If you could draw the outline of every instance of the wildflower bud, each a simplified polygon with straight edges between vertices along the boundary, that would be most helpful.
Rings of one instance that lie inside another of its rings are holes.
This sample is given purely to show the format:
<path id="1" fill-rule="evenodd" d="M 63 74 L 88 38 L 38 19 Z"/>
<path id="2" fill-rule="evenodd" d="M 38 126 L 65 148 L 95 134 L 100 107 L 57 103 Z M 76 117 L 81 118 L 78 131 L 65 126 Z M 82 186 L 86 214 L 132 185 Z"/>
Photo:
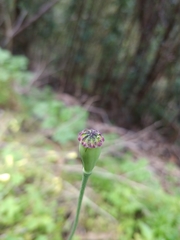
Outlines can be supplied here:
<path id="1" fill-rule="evenodd" d="M 78 141 L 80 142 L 79 147 L 80 156 L 82 160 L 82 162 L 85 172 L 91 173 L 100 155 L 101 151 L 101 147 L 104 141 L 104 138 L 99 131 L 92 129 L 86 129 L 82 131 L 81 131 L 78 136 Z"/>

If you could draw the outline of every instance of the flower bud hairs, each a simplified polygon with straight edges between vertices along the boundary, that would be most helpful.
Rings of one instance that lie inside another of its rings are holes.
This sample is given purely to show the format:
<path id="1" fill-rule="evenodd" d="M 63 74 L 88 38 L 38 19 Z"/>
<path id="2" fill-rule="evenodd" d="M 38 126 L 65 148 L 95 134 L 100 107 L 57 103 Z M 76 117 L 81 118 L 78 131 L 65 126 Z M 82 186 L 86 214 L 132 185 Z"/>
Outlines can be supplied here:
<path id="1" fill-rule="evenodd" d="M 99 131 L 92 129 L 85 129 L 78 134 L 79 147 L 79 151 L 82 162 L 83 168 L 83 174 L 81 187 L 79 195 L 76 213 L 75 219 L 68 240 L 72 240 L 76 229 L 77 227 L 80 211 L 83 197 L 85 189 L 88 179 L 91 174 L 94 167 L 100 155 L 101 151 L 101 147 L 104 141 L 104 138 Z"/>

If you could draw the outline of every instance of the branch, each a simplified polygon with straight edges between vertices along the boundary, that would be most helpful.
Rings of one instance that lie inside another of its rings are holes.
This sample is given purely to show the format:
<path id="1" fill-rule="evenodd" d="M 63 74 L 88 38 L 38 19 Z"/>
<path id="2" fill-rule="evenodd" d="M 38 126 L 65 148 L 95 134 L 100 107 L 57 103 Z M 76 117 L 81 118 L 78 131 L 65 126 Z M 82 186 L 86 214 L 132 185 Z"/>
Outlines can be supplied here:
<path id="1" fill-rule="evenodd" d="M 39 10 L 36 14 L 36 15 L 33 16 L 25 23 L 17 30 L 15 31 L 12 30 L 12 36 L 11 34 L 9 41 L 5 44 L 9 44 L 7 43 L 13 38 L 19 34 L 30 26 L 35 22 L 43 15 L 47 12 L 57 3 L 58 3 L 58 0 L 54 0 L 54 1 L 49 2 L 41 6 Z"/>

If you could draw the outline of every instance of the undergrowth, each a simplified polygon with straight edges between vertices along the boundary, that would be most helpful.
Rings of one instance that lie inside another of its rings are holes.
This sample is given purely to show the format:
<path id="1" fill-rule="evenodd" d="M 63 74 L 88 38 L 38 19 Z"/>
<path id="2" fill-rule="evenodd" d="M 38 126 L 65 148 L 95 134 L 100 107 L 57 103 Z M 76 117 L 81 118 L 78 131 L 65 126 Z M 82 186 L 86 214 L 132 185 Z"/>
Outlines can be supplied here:
<path id="1" fill-rule="evenodd" d="M 56 100 L 53 94 L 49 89 L 39 90 L 32 89 L 31 93 L 17 98 L 21 107 L 19 111 L 10 108 L 10 102 L 0 98 L 1 115 L 0 128 L 0 196 L 1 200 L 0 215 L 0 239 L 7 240 L 60 240 L 66 238 L 73 220 L 74 208 L 78 196 L 81 177 L 81 165 L 77 153 L 77 133 L 86 126 L 88 114 L 81 106 L 66 107 L 64 103 Z M 108 134 L 105 138 L 107 144 L 101 157 L 89 182 L 80 220 L 80 225 L 75 239 L 90 239 L 93 235 L 97 239 L 126 240 L 175 240 L 180 238 L 179 228 L 180 224 L 180 197 L 175 177 L 171 176 L 171 194 L 165 191 L 159 182 L 157 177 L 151 170 L 147 159 L 141 159 L 134 161 L 130 152 L 119 157 L 106 153 L 106 148 L 119 138 L 118 135 Z M 17 93 L 13 88 L 7 89 L 9 96 L 11 92 Z M 0 78 L 4 86 L 6 82 L 5 78 Z M 8 86 L 12 79 L 8 78 L 7 82 Z M 13 68 L 21 73 L 22 69 Z M 171 165 L 172 170 L 176 167 Z"/>
<path id="2" fill-rule="evenodd" d="M 1 160 L 0 165 L 0 188 L 1 192 L 0 225 L 0 239 L 10 240 L 23 239 L 27 240 L 31 239 L 44 240 L 53 239 L 55 240 L 64 239 L 69 229 L 72 220 L 73 208 L 78 196 L 78 190 L 81 178 L 81 168 L 73 173 L 74 164 L 80 166 L 75 154 L 69 154 L 70 148 L 69 146 L 58 147 L 43 136 L 39 137 L 37 132 L 32 136 L 27 133 L 20 130 L 15 133 L 10 133 L 11 121 L 14 121 L 14 116 L 6 113 L 3 118 L 9 119 L 9 124 L 3 124 L 6 129 L 0 139 L 2 146 L 0 156 Z M 144 158 L 136 162 L 132 162 L 129 155 L 120 159 L 108 156 L 100 160 L 90 180 L 80 221 L 80 229 L 84 229 L 88 233 L 95 233 L 97 237 L 103 233 L 110 233 L 111 239 L 135 240 L 154 239 L 160 240 L 162 239 L 173 240 L 179 238 L 179 229 L 180 219 L 179 215 L 180 207 L 179 195 L 174 192 L 174 195 L 170 195 L 163 190 L 156 178 L 148 168 L 148 162 Z M 75 147 L 75 141 L 72 145 Z M 117 178 L 120 176 L 124 178 Z"/>

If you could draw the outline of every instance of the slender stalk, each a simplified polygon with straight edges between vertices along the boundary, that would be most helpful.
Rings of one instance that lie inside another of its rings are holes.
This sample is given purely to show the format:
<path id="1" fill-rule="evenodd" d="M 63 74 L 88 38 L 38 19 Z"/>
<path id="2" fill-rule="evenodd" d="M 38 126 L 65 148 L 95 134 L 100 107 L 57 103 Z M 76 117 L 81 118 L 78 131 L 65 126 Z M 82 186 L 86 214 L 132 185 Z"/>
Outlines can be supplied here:
<path id="1" fill-rule="evenodd" d="M 72 227 L 71 232 L 68 238 L 68 240 L 72 240 L 76 229 L 77 227 L 78 222 L 79 218 L 80 211 L 83 198 L 84 193 L 88 179 L 91 174 L 91 172 L 87 172 L 83 171 L 82 182 L 79 196 L 78 201 L 78 203 L 76 213 L 75 219 Z"/>

